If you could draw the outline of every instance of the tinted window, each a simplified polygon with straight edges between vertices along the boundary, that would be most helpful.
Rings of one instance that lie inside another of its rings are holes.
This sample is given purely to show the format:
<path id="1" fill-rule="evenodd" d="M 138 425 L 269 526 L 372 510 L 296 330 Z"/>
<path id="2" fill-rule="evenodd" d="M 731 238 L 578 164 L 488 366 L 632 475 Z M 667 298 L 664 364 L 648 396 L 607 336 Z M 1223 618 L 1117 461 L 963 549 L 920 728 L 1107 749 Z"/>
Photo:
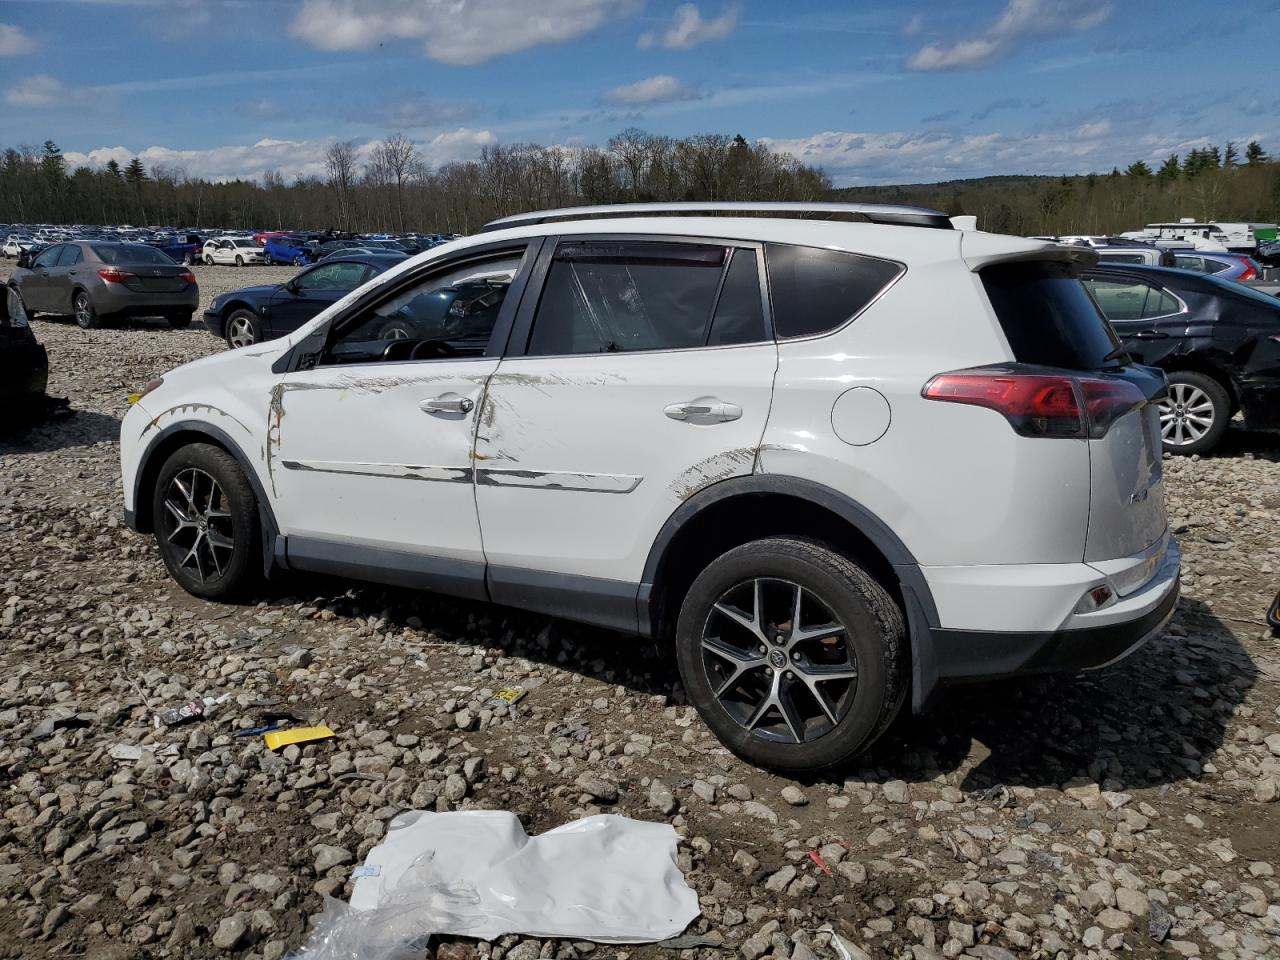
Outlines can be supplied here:
<path id="1" fill-rule="evenodd" d="M 1132 264 L 1145 264 L 1145 258 L 1140 254 L 1099 254 L 1099 260 L 1106 262 L 1112 262 Z"/>
<path id="2" fill-rule="evenodd" d="M 1175 256 L 1175 266 L 1180 269 L 1198 272 L 1204 272 L 1204 261 L 1200 257 Z"/>
<path id="3" fill-rule="evenodd" d="M 709 341 L 713 312 L 731 251 L 720 245 L 653 242 L 563 243 L 557 248 L 533 324 L 528 351 L 530 355 L 562 355 L 701 347 Z M 734 322 L 726 316 L 727 333 Z"/>
<path id="4" fill-rule="evenodd" d="M 1223 261 L 1205 258 L 1204 263 L 1204 271 L 1209 274 L 1216 274 L 1228 270 L 1233 264 Z"/>
<path id="5" fill-rule="evenodd" d="M 105 263 L 114 264 L 174 265 L 176 261 L 163 252 L 154 248 L 139 244 L 96 244 L 91 247 L 95 255 Z"/>
<path id="6" fill-rule="evenodd" d="M 500 253 L 491 258 L 446 268 L 340 321 L 322 362 L 329 364 L 442 359 L 482 356 L 485 352 L 512 280 L 522 264 L 524 249 Z M 360 264 L 331 264 L 335 267 L 352 266 L 366 269 Z"/>
<path id="7" fill-rule="evenodd" d="M 1181 304 L 1171 295 L 1159 288 L 1144 282 L 1136 281 L 1088 279 L 1086 284 L 1108 320 L 1115 322 L 1140 320 L 1172 315 L 1181 311 Z"/>
<path id="8" fill-rule="evenodd" d="M 68 266 L 73 266 L 81 262 L 82 257 L 80 247 L 73 245 L 66 245 L 60 254 L 57 265 L 61 267 Z"/>
<path id="9" fill-rule="evenodd" d="M 739 248 L 731 252 L 732 257 L 716 307 L 707 345 L 726 345 L 759 342 L 768 339 L 765 325 L 757 255 L 755 250 Z"/>
<path id="10" fill-rule="evenodd" d="M 1094 370 L 1102 366 L 1105 357 L 1118 346 L 1118 341 L 1081 282 L 1074 268 L 1068 264 L 1040 261 L 999 265 L 983 269 L 980 273 L 985 290 L 1017 362 L 1080 370 Z"/>
<path id="11" fill-rule="evenodd" d="M 765 245 L 767 267 L 775 330 L 779 338 L 802 337 L 826 333 L 843 325 L 876 297 L 900 274 L 902 269 L 898 264 L 869 257 L 811 247 L 769 243 Z"/>

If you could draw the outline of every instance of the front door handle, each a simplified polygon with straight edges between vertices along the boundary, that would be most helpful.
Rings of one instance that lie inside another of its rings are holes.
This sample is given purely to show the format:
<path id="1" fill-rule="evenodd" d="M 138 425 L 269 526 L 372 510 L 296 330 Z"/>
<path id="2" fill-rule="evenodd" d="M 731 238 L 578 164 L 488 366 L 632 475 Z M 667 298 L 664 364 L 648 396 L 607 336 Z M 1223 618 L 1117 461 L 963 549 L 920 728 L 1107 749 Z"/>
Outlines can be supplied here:
<path id="1" fill-rule="evenodd" d="M 735 420 L 742 416 L 742 408 L 736 404 L 728 403 L 712 398 L 700 398 L 697 400 L 669 405 L 664 408 L 664 414 L 671 419 L 688 422 L 725 422 Z"/>
<path id="2" fill-rule="evenodd" d="M 474 403 L 471 399 L 454 395 L 447 394 L 437 397 L 424 399 L 419 402 L 419 409 L 426 413 L 444 413 L 465 414 L 471 412 L 474 407 Z"/>

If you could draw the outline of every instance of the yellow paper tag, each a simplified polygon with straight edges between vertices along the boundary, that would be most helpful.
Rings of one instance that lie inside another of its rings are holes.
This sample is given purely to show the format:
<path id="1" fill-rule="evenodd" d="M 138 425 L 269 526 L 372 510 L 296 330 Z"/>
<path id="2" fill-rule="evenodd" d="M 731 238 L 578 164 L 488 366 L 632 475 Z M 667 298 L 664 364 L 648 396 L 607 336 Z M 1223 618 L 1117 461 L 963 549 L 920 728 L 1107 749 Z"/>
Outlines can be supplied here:
<path id="1" fill-rule="evenodd" d="M 284 730 L 267 732 L 263 735 L 266 747 L 272 750 L 294 743 L 303 743 L 335 737 L 335 732 L 326 725 L 317 726 L 293 728 Z"/>
<path id="2" fill-rule="evenodd" d="M 129 405 L 133 405 L 139 402 L 143 395 L 139 393 L 133 393 L 126 396 L 126 400 Z"/>
<path id="3" fill-rule="evenodd" d="M 504 703 L 508 705 L 512 705 L 522 698 L 528 692 L 522 687 L 504 687 L 496 692 L 489 700 L 488 703 L 493 704 Z"/>

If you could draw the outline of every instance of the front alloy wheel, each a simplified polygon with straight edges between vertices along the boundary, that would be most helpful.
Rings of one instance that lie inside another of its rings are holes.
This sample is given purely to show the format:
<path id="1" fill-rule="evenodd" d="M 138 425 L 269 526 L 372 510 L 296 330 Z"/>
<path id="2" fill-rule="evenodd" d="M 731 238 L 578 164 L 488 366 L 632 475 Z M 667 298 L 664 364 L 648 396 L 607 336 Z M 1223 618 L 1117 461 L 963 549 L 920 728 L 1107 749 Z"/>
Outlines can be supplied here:
<path id="1" fill-rule="evenodd" d="M 202 469 L 190 467 L 172 475 L 164 496 L 165 519 L 163 532 L 165 540 L 172 549 L 177 565 L 202 584 L 221 576 L 229 566 L 235 550 L 235 537 L 231 513 L 226 495 L 216 480 Z"/>
<path id="2" fill-rule="evenodd" d="M 238 348 L 253 345 L 256 341 L 256 334 L 253 317 L 246 311 L 237 311 L 227 320 L 226 337 L 229 347 Z"/>
<path id="3" fill-rule="evenodd" d="M 746 730 L 772 742 L 797 743 L 814 740 L 831 731 L 847 713 L 856 693 L 858 676 L 857 656 L 849 642 L 848 629 L 815 593 L 787 580 L 756 578 L 728 589 L 715 604 L 702 632 L 702 662 L 719 704 Z"/>
<path id="4" fill-rule="evenodd" d="M 262 537 L 256 497 L 247 478 L 234 458 L 223 449 L 208 443 L 196 443 L 176 449 L 161 468 L 152 495 L 152 525 L 167 571 L 185 590 L 197 596 L 218 600 L 242 597 L 256 586 L 262 571 Z"/>

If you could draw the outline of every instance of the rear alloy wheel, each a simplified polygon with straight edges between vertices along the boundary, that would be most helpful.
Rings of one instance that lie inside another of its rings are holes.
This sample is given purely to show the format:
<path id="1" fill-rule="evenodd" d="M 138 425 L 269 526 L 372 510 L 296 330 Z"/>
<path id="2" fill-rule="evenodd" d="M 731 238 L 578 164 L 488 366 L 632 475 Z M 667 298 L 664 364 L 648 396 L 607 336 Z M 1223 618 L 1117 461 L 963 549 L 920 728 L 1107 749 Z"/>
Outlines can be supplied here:
<path id="1" fill-rule="evenodd" d="M 236 255 L 235 260 L 235 265 L 238 267 L 244 267 L 244 258 L 240 255 Z"/>
<path id="2" fill-rule="evenodd" d="M 261 562 L 259 517 L 253 490 L 234 459 L 222 449 L 209 444 L 193 444 L 177 450 L 162 467 L 153 496 L 154 531 L 165 564 L 171 576 L 189 593 L 211 599 L 227 599 L 242 595 L 257 582 Z"/>
<path id="3" fill-rule="evenodd" d="M 680 670 L 690 700 L 723 743 L 749 762 L 791 772 L 812 772 L 844 763 L 868 747 L 898 712 L 907 689 L 906 640 L 902 613 L 886 590 L 850 559 L 814 542 L 769 538 L 739 547 L 718 558 L 695 580 L 681 608 L 676 637 Z"/>
<path id="4" fill-rule="evenodd" d="M 204 262 L 206 266 L 214 266 L 214 260 L 211 255 L 205 255 Z"/>
<path id="5" fill-rule="evenodd" d="M 1217 445 L 1226 431 L 1231 414 L 1229 397 L 1220 383 L 1207 375 L 1191 371 L 1177 371 L 1168 374 L 1169 389 L 1167 397 L 1159 403 L 1163 451 L 1184 455 L 1205 453 Z"/>
<path id="6" fill-rule="evenodd" d="M 229 347 L 233 349 L 252 345 L 260 339 L 258 332 L 258 321 L 252 311 L 241 309 L 232 313 L 226 322 L 225 337 Z"/>
<path id="7" fill-rule="evenodd" d="M 73 315 L 78 325 L 84 329 L 94 329 L 100 326 L 101 321 L 88 294 L 84 290 L 79 290 L 74 294 L 72 303 L 73 309 Z"/>

